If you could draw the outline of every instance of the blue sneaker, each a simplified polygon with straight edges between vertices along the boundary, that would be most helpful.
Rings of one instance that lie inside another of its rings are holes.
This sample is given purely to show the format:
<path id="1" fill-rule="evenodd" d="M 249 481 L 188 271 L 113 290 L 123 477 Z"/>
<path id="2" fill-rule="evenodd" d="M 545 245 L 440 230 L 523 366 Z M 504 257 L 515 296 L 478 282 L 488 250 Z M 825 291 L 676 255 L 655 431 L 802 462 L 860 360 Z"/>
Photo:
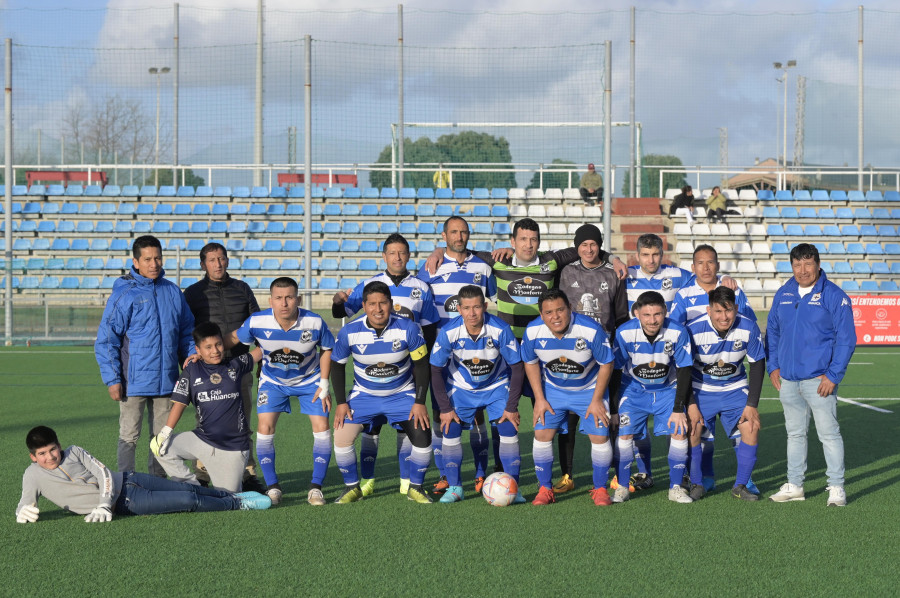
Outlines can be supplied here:
<path id="1" fill-rule="evenodd" d="M 753 494 L 757 495 L 761 494 L 758 488 L 752 480 L 752 478 L 750 478 L 745 486 L 747 490 Z"/>
<path id="2" fill-rule="evenodd" d="M 526 500 L 521 493 L 522 492 L 517 492 L 517 493 L 513 500 L 511 504 L 523 504 L 527 502 Z"/>
<path id="3" fill-rule="evenodd" d="M 272 504 L 271 499 L 267 496 L 254 491 L 248 491 L 234 494 L 234 497 L 240 499 L 240 510 L 264 510 L 269 508 Z"/>
<path id="4" fill-rule="evenodd" d="M 448 486 L 443 495 L 438 502 L 443 503 L 449 503 L 458 502 L 464 499 L 464 492 L 462 486 Z"/>
<path id="5" fill-rule="evenodd" d="M 715 478 L 710 476 L 704 476 L 702 479 L 702 484 L 706 492 L 709 492 L 715 489 Z"/>

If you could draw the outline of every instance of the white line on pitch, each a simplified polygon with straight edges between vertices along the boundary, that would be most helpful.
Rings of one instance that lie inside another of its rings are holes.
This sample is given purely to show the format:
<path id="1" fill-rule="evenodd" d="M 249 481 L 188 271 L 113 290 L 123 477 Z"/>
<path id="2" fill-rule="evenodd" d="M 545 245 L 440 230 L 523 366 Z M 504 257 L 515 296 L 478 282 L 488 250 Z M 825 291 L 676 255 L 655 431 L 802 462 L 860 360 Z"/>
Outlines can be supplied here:
<path id="1" fill-rule="evenodd" d="M 884 413 L 893 413 L 892 411 L 865 404 L 856 400 L 839 397 L 837 397 L 837 400 L 847 403 L 862 407 L 873 410 L 877 412 Z"/>
<path id="2" fill-rule="evenodd" d="M 850 365 L 874 365 L 874 363 L 872 362 L 850 362 L 849 366 Z"/>

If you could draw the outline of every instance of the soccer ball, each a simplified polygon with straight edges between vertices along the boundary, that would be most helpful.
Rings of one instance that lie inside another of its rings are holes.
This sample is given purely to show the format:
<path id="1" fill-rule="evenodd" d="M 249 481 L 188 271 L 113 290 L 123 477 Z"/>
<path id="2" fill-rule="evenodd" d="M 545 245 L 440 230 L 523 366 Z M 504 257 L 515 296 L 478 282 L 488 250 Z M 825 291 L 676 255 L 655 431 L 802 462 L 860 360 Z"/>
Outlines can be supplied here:
<path id="1" fill-rule="evenodd" d="M 507 473 L 501 472 L 496 472 L 487 477 L 482 488 L 482 493 L 486 501 L 493 506 L 508 506 L 512 503 L 518 492 L 518 485 L 515 479 Z"/>

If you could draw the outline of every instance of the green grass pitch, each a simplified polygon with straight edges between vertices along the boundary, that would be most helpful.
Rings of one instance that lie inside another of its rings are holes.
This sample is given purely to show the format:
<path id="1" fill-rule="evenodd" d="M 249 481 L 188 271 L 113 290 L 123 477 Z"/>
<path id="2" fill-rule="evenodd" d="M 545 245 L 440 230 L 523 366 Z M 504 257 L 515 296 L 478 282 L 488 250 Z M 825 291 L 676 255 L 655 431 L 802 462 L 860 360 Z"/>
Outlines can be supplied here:
<path id="1" fill-rule="evenodd" d="M 21 474 L 29 462 L 23 436 L 35 424 L 55 427 L 64 446 L 77 443 L 114 468 L 118 408 L 107 396 L 89 347 L 23 347 L 0 350 L 0 369 L 4 382 L 0 428 L 0 503 L 6 516 L 0 517 L 0 595 L 121 596 L 210 594 L 391 595 L 457 594 L 462 596 L 499 592 L 510 595 L 586 594 L 715 596 L 730 593 L 746 595 L 896 595 L 896 565 L 900 550 L 900 458 L 897 447 L 900 383 L 897 349 L 859 347 L 839 392 L 859 404 L 840 402 L 839 415 L 846 448 L 848 507 L 827 509 L 822 448 L 811 432 L 806 502 L 745 504 L 728 496 L 735 472 L 734 454 L 720 433 L 716 456 L 718 490 L 696 504 L 678 505 L 666 500 L 665 439 L 655 439 L 653 456 L 658 486 L 622 505 L 595 508 L 587 495 L 591 484 L 587 439 L 578 440 L 576 490 L 550 506 L 491 507 L 473 492 L 471 454 L 466 445 L 463 473 L 468 498 L 457 505 L 417 505 L 398 494 L 393 431 L 383 432 L 375 496 L 358 504 L 312 508 L 304 500 L 310 473 L 311 436 L 306 418 L 298 414 L 282 417 L 277 434 L 278 464 L 286 496 L 282 506 L 265 511 L 116 518 L 110 524 L 92 525 L 41 500 L 41 520 L 35 525 L 17 525 L 13 513 L 21 491 Z M 785 435 L 779 402 L 762 401 L 763 430 L 755 480 L 767 496 L 785 481 Z M 531 459 L 532 427 L 522 426 L 523 492 L 530 499 L 537 490 Z M 333 462 L 323 491 L 333 501 L 342 484 Z M 145 431 L 137 463 L 142 470 L 149 441 Z M 188 413 L 179 428 L 188 430 L 193 419 Z M 529 405 L 524 400 L 523 419 L 530 421 Z M 767 384 L 764 397 L 775 398 L 775 391 Z M 437 477 L 432 466 L 427 481 Z"/>

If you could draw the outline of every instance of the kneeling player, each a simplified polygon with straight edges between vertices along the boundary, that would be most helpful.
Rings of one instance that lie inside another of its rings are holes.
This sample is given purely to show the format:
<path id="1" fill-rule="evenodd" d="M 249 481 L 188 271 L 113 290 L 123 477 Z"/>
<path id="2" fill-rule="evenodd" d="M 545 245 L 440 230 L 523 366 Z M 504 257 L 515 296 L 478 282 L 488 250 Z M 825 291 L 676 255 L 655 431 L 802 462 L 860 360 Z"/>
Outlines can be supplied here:
<path id="1" fill-rule="evenodd" d="M 63 450 L 53 429 L 39 425 L 28 432 L 26 442 L 32 463 L 25 471 L 21 497 L 16 510 L 17 523 L 35 523 L 40 516 L 37 500 L 41 495 L 65 510 L 84 515 L 86 522 L 110 522 L 114 515 L 147 515 L 189 511 L 198 512 L 246 509 L 267 509 L 271 504 L 270 498 L 255 492 L 235 494 L 198 485 L 186 484 L 137 472 L 113 472 L 84 449 L 74 445 Z"/>
<path id="2" fill-rule="evenodd" d="M 505 472 L 519 480 L 520 460 L 518 437 L 519 415 L 517 409 L 522 387 L 523 367 L 519 356 L 517 341 L 508 324 L 486 312 L 487 304 L 481 288 L 474 285 L 466 285 L 459 290 L 458 315 L 439 331 L 430 360 L 432 388 L 440 410 L 440 422 L 443 435 L 443 461 L 449 485 L 439 502 L 450 503 L 462 500 L 464 495 L 460 479 L 462 452 L 460 438 L 463 427 L 470 429 L 479 411 L 487 409 L 489 421 L 496 423 L 500 436 L 499 456 Z M 513 502 L 524 503 L 524 499 L 519 493 Z"/>
<path id="3" fill-rule="evenodd" d="M 383 282 L 375 281 L 367 284 L 362 293 L 364 316 L 349 323 L 340 330 L 332 355 L 332 384 L 336 404 L 334 426 L 336 430 L 334 444 L 335 458 L 347 486 L 335 502 L 341 504 L 354 502 L 362 498 L 354 444 L 363 427 L 383 415 L 390 423 L 399 425 L 409 438 L 412 445 L 408 499 L 423 503 L 433 502 L 421 486 L 430 461 L 431 437 L 425 403 L 429 381 L 428 353 L 420 327 L 412 321 L 392 315 L 392 301 L 389 287 Z M 354 381 L 350 396 L 346 397 L 345 366 L 350 356 L 353 357 Z"/>
<path id="4" fill-rule="evenodd" d="M 195 484 L 199 483 L 195 475 L 184 464 L 184 459 L 201 460 L 204 464 L 213 486 L 231 492 L 239 492 L 250 449 L 250 442 L 247 432 L 250 417 L 244 412 L 240 381 L 262 357 L 262 350 L 258 348 L 223 364 L 224 345 L 220 328 L 215 323 L 205 322 L 194 329 L 193 336 L 197 352 L 189 358 L 172 394 L 172 404 L 166 425 L 151 442 L 151 449 L 168 475 L 174 480 Z M 197 412 L 197 429 L 172 436 L 172 430 L 176 426 L 188 404 L 194 404 Z"/>
<path id="5" fill-rule="evenodd" d="M 589 317 L 572 313 L 566 294 L 557 288 L 542 293 L 538 302 L 540 317 L 531 322 L 525 330 L 520 351 L 535 399 L 533 456 L 540 489 L 532 504 L 541 505 L 556 502 L 552 487 L 553 439 L 558 430 L 567 428 L 568 414 L 573 411 L 583 418 L 579 431 L 589 435 L 592 445 L 591 453 L 594 487 L 590 495 L 596 506 L 610 505 L 611 501 L 605 486 L 613 452 L 609 439 L 609 417 L 607 411 L 606 390 L 613 368 L 613 355 L 607 335 L 601 326 Z"/>
<path id="6" fill-rule="evenodd" d="M 690 442 L 692 451 L 690 496 L 695 500 L 705 495 L 702 470 L 700 466 L 701 432 L 705 425 L 709 438 L 713 435 L 717 416 L 721 418 L 723 427 L 735 444 L 737 459 L 737 475 L 731 496 L 748 501 L 758 500 L 758 496 L 748 490 L 747 485 L 755 464 L 760 420 L 757 408 L 766 369 L 764 348 L 760 331 L 755 321 L 738 313 L 735 292 L 725 287 L 718 287 L 709 293 L 708 313 L 691 321 L 687 326 L 692 341 L 694 402 L 687 408 L 692 427 Z M 749 385 L 743 363 L 745 355 L 750 362 Z"/>

